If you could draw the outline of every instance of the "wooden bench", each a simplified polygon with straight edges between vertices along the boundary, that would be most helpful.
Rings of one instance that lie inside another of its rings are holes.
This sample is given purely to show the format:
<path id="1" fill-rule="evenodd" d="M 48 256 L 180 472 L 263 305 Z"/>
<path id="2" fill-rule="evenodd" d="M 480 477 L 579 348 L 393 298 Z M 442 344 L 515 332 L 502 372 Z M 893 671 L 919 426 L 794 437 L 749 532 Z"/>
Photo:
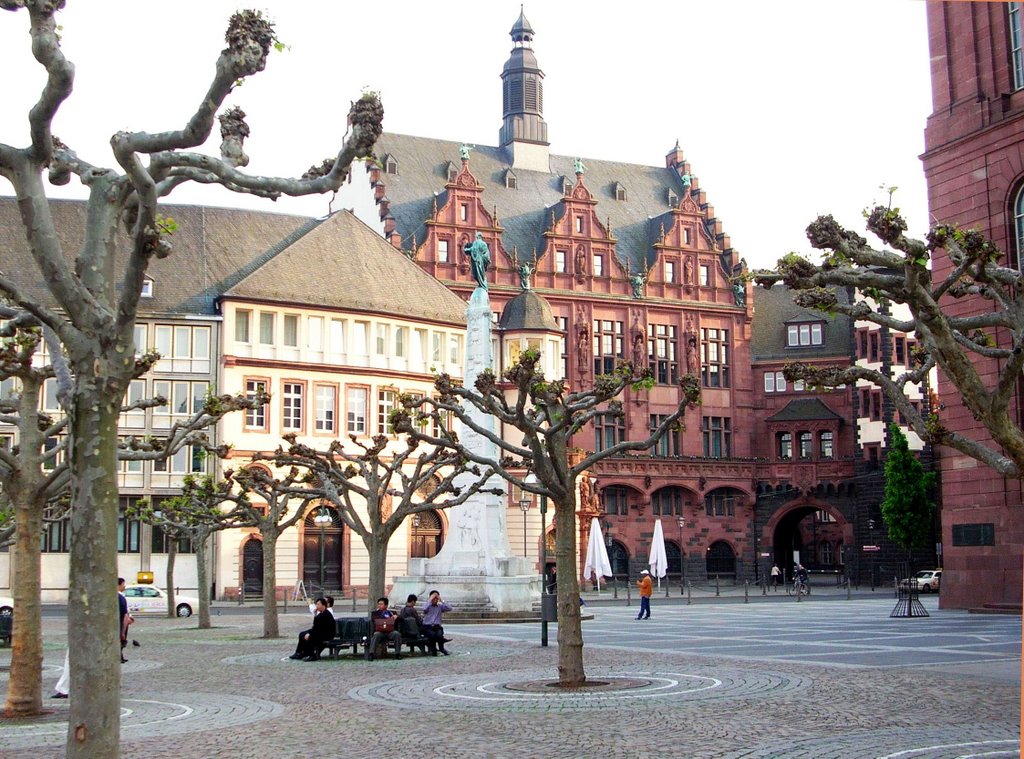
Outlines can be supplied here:
<path id="1" fill-rule="evenodd" d="M 0 642 L 5 642 L 5 645 L 10 646 L 12 641 L 13 619 L 13 614 L 2 614 L 0 617 Z"/>
<path id="2" fill-rule="evenodd" d="M 400 617 L 396 628 L 400 633 L 402 637 L 401 645 L 409 647 L 410 652 L 418 647 L 421 653 L 426 653 L 429 640 L 420 628 L 418 622 L 412 618 L 402 618 Z"/>

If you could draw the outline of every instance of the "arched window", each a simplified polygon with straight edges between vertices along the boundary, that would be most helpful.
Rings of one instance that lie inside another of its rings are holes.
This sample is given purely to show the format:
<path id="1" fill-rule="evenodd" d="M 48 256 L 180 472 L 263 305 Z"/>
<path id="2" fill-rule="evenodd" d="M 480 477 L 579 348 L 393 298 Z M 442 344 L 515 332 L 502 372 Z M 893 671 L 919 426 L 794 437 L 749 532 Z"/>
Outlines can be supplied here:
<path id="1" fill-rule="evenodd" d="M 667 574 L 672 575 L 681 576 L 682 568 L 682 553 L 680 548 L 675 542 L 669 541 L 665 543 L 667 562 Z"/>
<path id="2" fill-rule="evenodd" d="M 808 431 L 801 431 L 798 436 L 799 450 L 799 457 L 802 459 L 809 459 L 812 454 L 812 433 Z"/>
<path id="3" fill-rule="evenodd" d="M 613 540 L 609 549 L 609 559 L 613 573 L 616 577 L 629 577 L 629 558 L 628 551 L 620 542 Z"/>
<path id="4" fill-rule="evenodd" d="M 784 459 L 791 459 L 793 451 L 793 442 L 792 433 L 788 432 L 778 433 L 777 440 L 777 449 L 779 458 Z"/>
<path id="5" fill-rule="evenodd" d="M 680 487 L 671 486 L 660 489 L 652 495 L 652 502 L 653 514 L 656 516 L 681 516 L 683 513 L 683 491 Z"/>
<path id="6" fill-rule="evenodd" d="M 819 455 L 821 459 L 831 459 L 834 457 L 833 432 L 829 431 L 823 431 L 819 433 Z"/>
<path id="7" fill-rule="evenodd" d="M 1022 184 L 1018 190 L 1013 205 L 1014 233 L 1014 242 L 1015 240 L 1014 253 L 1017 259 L 1012 263 L 1018 267 L 1024 258 L 1024 184 Z"/>
<path id="8" fill-rule="evenodd" d="M 723 541 L 716 541 L 707 548 L 706 569 L 708 577 L 727 575 L 734 575 L 736 570 L 735 563 L 735 555 L 731 546 L 727 543 Z"/>

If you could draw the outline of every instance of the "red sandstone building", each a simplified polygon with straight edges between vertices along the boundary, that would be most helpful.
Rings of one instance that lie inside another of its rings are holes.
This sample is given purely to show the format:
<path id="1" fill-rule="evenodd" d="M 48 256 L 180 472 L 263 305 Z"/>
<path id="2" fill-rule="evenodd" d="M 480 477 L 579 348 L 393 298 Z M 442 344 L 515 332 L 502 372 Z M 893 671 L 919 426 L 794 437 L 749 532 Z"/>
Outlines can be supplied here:
<path id="1" fill-rule="evenodd" d="M 1019 268 L 1024 241 L 1024 59 L 1021 24 L 1023 11 L 1020 2 L 1002 3 L 929 2 L 928 13 L 934 110 L 928 121 L 923 159 L 928 184 L 930 211 L 937 221 L 983 230 L 1007 256 L 1009 264 Z M 941 458 L 942 485 L 943 607 L 963 607 L 984 602 L 1021 602 L 1024 535 L 1021 482 L 995 477 L 979 463 L 947 448 Z M 958 432 L 982 438 L 987 435 L 961 403 L 957 391 L 940 375 L 939 394 L 945 407 L 941 412 L 942 423 Z M 949 302 L 950 313 L 965 313 L 980 302 Z M 1023 409 L 1019 382 L 1011 412 L 1019 420 Z M 996 371 L 992 361 L 974 357 L 982 375 Z M 936 259 L 936 272 L 942 276 L 949 270 L 949 260 Z M 1002 333 L 999 344 L 1008 344 L 1008 335 Z"/>

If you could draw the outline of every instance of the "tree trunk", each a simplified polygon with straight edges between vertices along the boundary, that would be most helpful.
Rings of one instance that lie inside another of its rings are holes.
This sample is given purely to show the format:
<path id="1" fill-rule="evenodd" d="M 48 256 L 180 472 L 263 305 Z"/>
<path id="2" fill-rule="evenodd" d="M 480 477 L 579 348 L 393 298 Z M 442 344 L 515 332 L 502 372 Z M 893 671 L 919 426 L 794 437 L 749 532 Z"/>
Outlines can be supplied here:
<path id="1" fill-rule="evenodd" d="M 276 599 L 276 543 L 279 535 L 275 529 L 263 533 L 262 547 L 263 553 L 263 582 L 262 586 L 263 594 L 264 628 L 263 638 L 280 638 L 278 614 Z"/>
<path id="2" fill-rule="evenodd" d="M 561 687 L 581 687 L 586 680 L 583 664 L 583 645 L 580 608 L 574 503 L 556 503 L 555 516 L 556 534 L 557 609 L 558 619 L 559 683 Z"/>
<path id="3" fill-rule="evenodd" d="M 195 543 L 195 554 L 197 569 L 197 576 L 199 609 L 198 610 L 199 619 L 198 628 L 203 629 L 211 628 L 210 611 L 210 584 L 208 579 L 207 562 L 207 543 L 210 532 L 200 529 L 194 537 Z"/>
<path id="4" fill-rule="evenodd" d="M 368 577 L 368 589 L 367 610 L 368 614 L 376 608 L 376 599 L 386 595 L 386 573 L 387 551 L 390 535 L 382 537 L 378 536 L 369 536 L 363 540 L 368 553 L 369 570 Z M 403 599 L 398 603 L 404 603 Z"/>
<path id="5" fill-rule="evenodd" d="M 13 621 L 11 666 L 4 714 L 9 717 L 20 717 L 40 714 L 42 710 L 41 680 L 42 646 L 40 588 L 40 536 L 43 520 L 43 506 L 42 502 L 26 501 L 16 491 L 9 494 L 16 508 L 14 577 L 13 587 L 15 614 Z"/>
<path id="6" fill-rule="evenodd" d="M 168 545 L 168 549 L 166 571 L 166 589 L 168 607 L 167 610 L 167 615 L 170 619 L 176 617 L 174 585 L 174 569 L 177 552 L 177 538 L 172 534 L 167 534 Z"/>
<path id="7" fill-rule="evenodd" d="M 119 661 L 118 601 L 116 597 L 118 508 L 116 440 L 121 394 L 111 392 L 109 387 L 98 388 L 79 373 L 79 384 L 70 421 L 72 489 L 71 544 L 68 610 L 68 637 L 71 667 L 71 693 L 67 748 L 68 759 L 116 759 L 119 755 L 121 665 Z M 112 395 L 117 401 L 107 403 L 102 397 Z"/>

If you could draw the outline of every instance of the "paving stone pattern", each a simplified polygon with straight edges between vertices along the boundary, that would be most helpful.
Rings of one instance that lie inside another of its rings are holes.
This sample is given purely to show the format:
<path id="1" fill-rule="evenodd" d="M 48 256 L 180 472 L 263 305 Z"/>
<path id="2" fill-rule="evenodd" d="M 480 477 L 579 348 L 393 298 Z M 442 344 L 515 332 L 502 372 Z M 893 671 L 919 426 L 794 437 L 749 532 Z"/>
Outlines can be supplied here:
<path id="1" fill-rule="evenodd" d="M 552 626 L 550 648 L 540 648 L 538 624 L 450 626 L 452 657 L 409 656 L 368 662 L 356 657 L 311 663 L 288 660 L 298 631 L 309 625 L 308 613 L 282 616 L 280 641 L 263 641 L 260 615 L 231 617 L 230 625 L 200 632 L 192 620 L 144 619 L 135 631 L 143 645 L 124 668 L 122 756 L 152 759 L 382 755 L 389 757 L 554 757 L 837 758 L 930 759 L 1019 756 L 1021 618 L 979 617 L 929 608 L 933 615 L 925 620 L 889 620 L 890 598 L 822 603 L 654 605 L 651 622 L 634 622 L 635 607 L 590 605 L 595 618 L 584 623 L 587 676 L 610 683 L 608 687 L 567 693 L 544 685 L 557 678 L 557 628 Z M 62 756 L 68 701 L 47 701 L 54 713 L 32 721 L 0 721 L 0 757 L 41 759 Z M 66 646 L 64 620 L 48 620 L 44 688 L 53 687 Z M 9 665 L 10 649 L 0 649 L 0 670 Z"/>

